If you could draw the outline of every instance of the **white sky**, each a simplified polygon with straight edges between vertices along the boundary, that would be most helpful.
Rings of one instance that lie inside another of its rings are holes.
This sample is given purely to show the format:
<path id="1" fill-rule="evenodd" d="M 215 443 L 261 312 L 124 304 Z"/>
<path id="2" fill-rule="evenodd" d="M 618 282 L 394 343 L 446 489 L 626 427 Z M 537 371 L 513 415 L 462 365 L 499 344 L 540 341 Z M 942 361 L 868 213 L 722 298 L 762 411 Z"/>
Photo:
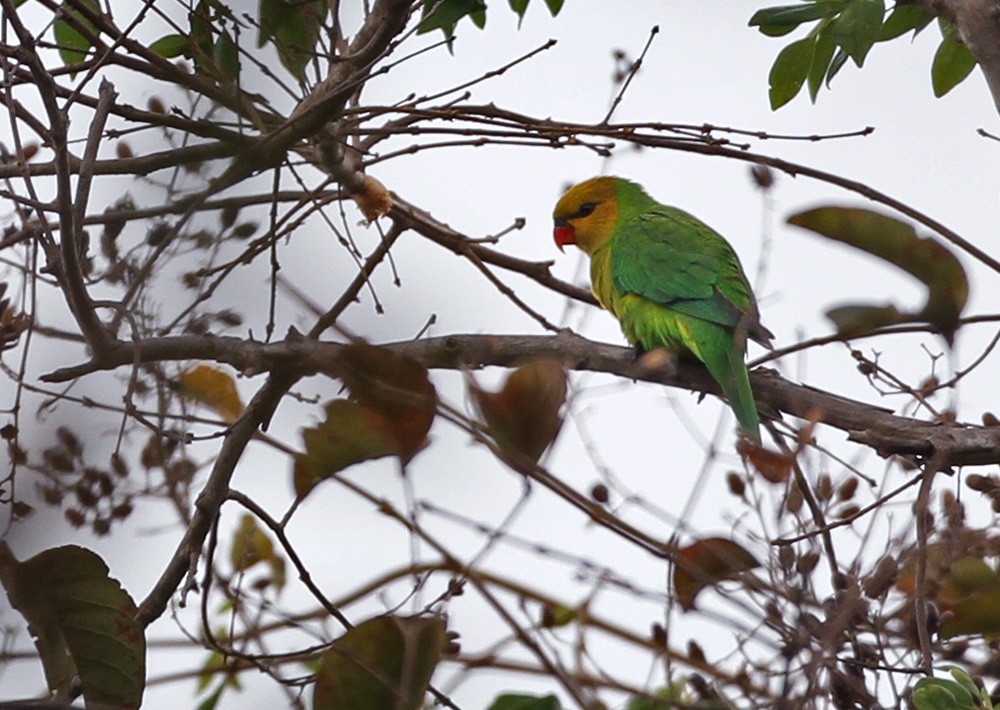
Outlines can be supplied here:
<path id="1" fill-rule="evenodd" d="M 933 25 L 912 45 L 905 39 L 874 48 L 863 71 L 848 65 L 814 107 L 804 95 L 774 114 L 767 105 L 767 72 L 786 39 L 768 39 L 745 24 L 756 9 L 778 2 L 705 3 L 699 0 L 617 3 L 570 0 L 554 21 L 535 0 L 519 32 L 505 2 L 494 0 L 485 33 L 463 22 L 453 58 L 443 48 L 395 68 L 370 84 L 364 98 L 373 103 L 398 101 L 411 92 L 432 93 L 476 77 L 556 37 L 557 46 L 501 77 L 475 87 L 472 99 L 536 116 L 588 123 L 603 119 L 611 94 L 612 49 L 638 55 L 653 24 L 662 29 L 616 115 L 616 120 L 711 124 L 781 134 L 811 135 L 876 127 L 871 137 L 813 143 L 772 140 L 755 144 L 754 150 L 857 179 L 917 207 L 989 251 L 995 234 L 1000 145 L 975 135 L 976 128 L 997 129 L 997 112 L 978 72 L 941 101 L 931 94 L 929 68 L 938 35 Z M 473 237 L 496 232 L 523 216 L 528 226 L 504 239 L 498 248 L 525 259 L 556 259 L 556 274 L 582 284 L 581 256 L 559 254 L 552 243 L 550 213 L 564 185 L 606 171 L 642 182 L 653 196 L 699 216 L 732 241 L 752 278 L 764 264 L 757 290 L 763 319 L 780 346 L 831 331 L 821 312 L 842 301 L 921 303 L 915 282 L 868 257 L 784 225 L 787 215 L 826 201 L 863 206 L 862 198 L 814 181 L 779 175 L 769 208 L 751 182 L 746 163 L 670 152 L 622 149 L 607 165 L 589 151 L 481 148 L 425 152 L 379 165 L 370 172 L 390 189 Z M 576 425 L 568 423 L 548 463 L 551 470 L 584 491 L 598 476 L 584 443 L 594 444 L 594 457 L 645 499 L 677 517 L 688 502 L 723 407 L 711 397 L 699 405 L 691 394 L 576 375 Z M 368 295 L 350 310 L 347 323 L 374 343 L 409 338 L 434 314 L 432 333 L 539 333 L 539 327 L 453 255 L 407 233 L 393 251 L 404 287 L 396 291 L 384 269 L 374 280 L 387 315 L 374 317 Z M 332 485 L 311 495 L 289 532 L 318 582 L 335 598 L 373 575 L 409 560 L 409 540 L 394 526 Z M 431 447 L 416 458 L 409 473 L 418 497 L 497 525 L 520 494 L 520 482 L 444 424 L 436 424 Z M 610 565 L 645 589 L 663 592 L 664 567 L 587 527 L 583 518 L 540 490 L 509 531 Z M 132 595 L 141 600 L 171 553 L 179 532 L 164 508 L 153 506 L 127 527 L 136 537 L 80 540 L 101 554 Z M 336 242 L 315 225 L 305 252 L 285 251 L 283 274 L 321 303 L 330 303 L 353 270 Z M 737 464 L 730 444 L 731 414 L 725 412 L 719 464 L 709 468 L 685 521 L 701 534 L 726 534 L 742 511 L 723 491 L 722 475 Z M 777 364 L 786 376 L 848 396 L 876 401 L 842 345 Z M 235 484 L 281 515 L 289 492 L 287 459 L 255 446 L 236 474 Z M 491 570 L 518 570 L 528 582 L 573 601 L 582 591 L 568 567 L 502 546 L 484 562 Z M 929 361 L 920 344 L 941 352 L 941 341 L 929 336 L 877 342 L 884 365 L 914 385 L 926 375 Z M 503 689 L 551 691 L 550 685 L 489 673 L 450 694 L 462 708 L 480 708 Z M 662 614 L 656 602 L 636 603 L 630 595 L 602 592 L 597 608 L 642 632 Z M 21 558 L 71 538 L 64 526 L 41 515 L 17 531 L 14 550 Z M 652 688 L 663 679 L 647 659 L 592 646 L 604 669 Z M 986 368 L 956 394 L 961 417 L 973 421 L 995 404 L 996 383 Z M 456 602 L 450 610 L 466 651 L 484 649 L 497 626 L 479 621 L 477 607 Z M 564 323 L 599 341 L 623 342 L 611 316 L 574 305 Z M 961 255 L 973 285 L 968 314 L 998 310 L 988 273 Z M 553 322 L 563 317 L 565 302 L 520 278 L 503 278 Z M 284 404 L 272 433 L 297 446 L 299 429 L 318 415 L 315 409 Z M 268 681 L 247 680 L 254 692 L 229 697 L 223 708 L 274 707 L 281 701 Z M 4 698 L 38 691 L 42 678 L 22 663 L 0 677 Z M 400 502 L 400 483 L 391 465 L 378 463 L 358 474 L 371 488 Z M 431 516 L 425 522 L 460 551 L 472 554 L 483 541 Z M 145 708 L 173 708 L 192 688 L 172 685 L 148 688 Z M 993 333 L 986 327 L 960 334 L 957 363 L 968 364 Z M 678 621 L 675 638 L 695 637 L 716 658 L 703 618 Z M 245 287 L 263 290 L 264 272 L 257 270 L 220 297 L 245 305 Z M 434 379 L 451 404 L 463 403 L 457 375 L 437 372 Z M 665 538 L 674 524 L 628 513 Z M 150 631 L 154 637 L 177 638 L 174 623 L 163 618 Z M 869 455 L 860 462 L 867 474 L 881 478 L 883 463 Z M 328 385 L 311 380 L 300 387 L 304 393 L 335 394 Z M 138 104 L 155 90 L 119 85 Z M 837 447 L 845 435 L 821 429 L 822 444 Z M 350 611 L 357 620 L 382 609 L 375 603 Z M 372 249 L 378 234 L 358 230 L 364 249 Z M 294 609 L 302 593 L 290 588 L 281 601 Z M 150 678 L 166 670 L 153 653 Z M 259 334 L 266 315 L 247 319 Z M 246 396 L 263 380 L 242 381 Z M 411 48 L 438 40 L 435 35 L 417 39 Z M 48 352 L 39 372 L 59 357 Z M 191 668 L 191 658 L 176 657 L 181 668 Z"/>

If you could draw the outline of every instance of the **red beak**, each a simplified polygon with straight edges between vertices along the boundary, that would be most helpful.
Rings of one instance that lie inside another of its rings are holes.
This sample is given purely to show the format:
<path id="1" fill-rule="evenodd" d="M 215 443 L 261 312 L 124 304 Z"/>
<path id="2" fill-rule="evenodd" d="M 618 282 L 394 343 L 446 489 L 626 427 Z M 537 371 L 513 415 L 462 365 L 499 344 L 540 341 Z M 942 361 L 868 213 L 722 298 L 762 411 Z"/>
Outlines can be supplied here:
<path id="1" fill-rule="evenodd" d="M 565 220 L 556 220 L 554 230 L 554 240 L 562 252 L 565 245 L 577 244 L 574 227 Z"/>

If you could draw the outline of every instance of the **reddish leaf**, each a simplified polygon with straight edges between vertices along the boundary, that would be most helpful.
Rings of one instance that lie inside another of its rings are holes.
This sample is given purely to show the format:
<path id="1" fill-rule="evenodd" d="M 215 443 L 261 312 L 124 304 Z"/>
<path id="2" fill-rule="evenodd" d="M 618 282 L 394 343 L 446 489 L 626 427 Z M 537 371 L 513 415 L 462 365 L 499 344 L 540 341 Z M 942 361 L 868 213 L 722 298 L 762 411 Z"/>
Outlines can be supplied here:
<path id="1" fill-rule="evenodd" d="M 508 376 L 501 390 L 494 393 L 480 389 L 473 379 L 469 377 L 469 387 L 477 408 L 488 426 L 491 434 L 503 450 L 523 454 L 532 461 L 537 461 L 559 432 L 562 422 L 560 411 L 566 397 L 566 372 L 560 364 L 551 360 L 535 360 L 521 366 Z"/>
<path id="2" fill-rule="evenodd" d="M 343 349 L 332 368 L 349 390 L 351 399 L 363 407 L 373 426 L 380 431 L 393 450 L 404 462 L 408 462 L 426 443 L 426 438 L 435 414 L 437 401 L 435 388 L 428 378 L 427 370 L 415 360 L 387 349 L 365 344 L 351 344 Z"/>
<path id="3" fill-rule="evenodd" d="M 353 344 L 345 347 L 331 365 L 331 373 L 341 379 L 350 393 L 350 400 L 333 400 L 326 405 L 326 418 L 321 424 L 302 430 L 306 451 L 295 458 L 294 485 L 299 496 L 304 496 L 318 480 L 328 477 L 352 464 L 389 455 L 398 455 L 405 465 L 427 442 L 427 435 L 436 412 L 436 392 L 425 368 L 417 361 L 384 348 L 363 344 Z"/>
<path id="4" fill-rule="evenodd" d="M 141 704 L 145 680 L 145 641 L 142 629 L 134 619 L 136 608 L 132 599 L 108 573 L 108 567 L 94 552 L 72 545 L 49 549 L 23 562 L 16 561 L 6 543 L 0 542 L 0 578 L 12 605 L 25 617 L 39 653 L 50 689 L 58 697 L 68 698 L 69 684 L 78 675 L 87 707 L 104 706 L 120 708 L 137 708 Z"/>
<path id="5" fill-rule="evenodd" d="M 742 438 L 737 445 L 737 450 L 743 458 L 749 461 L 762 477 L 772 483 L 782 483 L 787 479 L 795 460 L 794 456 L 770 451 L 762 446 Z"/>
<path id="6" fill-rule="evenodd" d="M 696 596 L 706 587 L 736 576 L 742 572 L 758 567 L 760 563 L 744 548 L 733 541 L 723 538 L 705 538 L 677 551 L 673 576 L 673 586 L 677 599 L 685 611 L 693 609 Z"/>
<path id="7" fill-rule="evenodd" d="M 422 705 L 430 679 L 444 649 L 446 641 L 446 623 L 441 617 L 401 617 L 383 616 L 368 620 L 352 629 L 335 641 L 330 649 L 322 655 L 314 689 L 313 710 L 382 710 L 390 708 L 397 710 L 418 710 Z"/>
<path id="8" fill-rule="evenodd" d="M 919 237 L 912 225 L 871 210 L 827 206 L 796 214 L 789 218 L 789 222 L 862 250 L 889 262 L 911 274 L 925 284 L 928 290 L 927 304 L 916 313 L 901 313 L 892 306 L 851 306 L 834 310 L 829 314 L 842 334 L 855 335 L 881 326 L 904 321 L 929 322 L 951 343 L 968 296 L 968 283 L 964 269 L 952 252 L 933 239 Z"/>

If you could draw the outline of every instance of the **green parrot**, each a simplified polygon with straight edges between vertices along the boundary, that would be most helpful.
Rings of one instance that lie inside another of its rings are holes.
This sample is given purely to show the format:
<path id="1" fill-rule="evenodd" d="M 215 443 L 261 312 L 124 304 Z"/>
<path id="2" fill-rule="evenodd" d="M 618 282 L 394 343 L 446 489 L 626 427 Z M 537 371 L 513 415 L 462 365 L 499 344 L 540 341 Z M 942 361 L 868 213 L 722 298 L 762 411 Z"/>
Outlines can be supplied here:
<path id="1" fill-rule="evenodd" d="M 706 366 L 732 407 L 744 435 L 759 443 L 759 418 L 744 359 L 748 336 L 768 348 L 773 334 L 760 324 L 756 301 L 738 258 L 730 244 L 709 226 L 682 210 L 657 203 L 637 184 L 618 177 L 596 177 L 572 187 L 557 203 L 553 216 L 555 221 L 554 238 L 560 249 L 574 243 L 590 256 L 592 290 L 602 306 L 616 316 L 629 343 L 644 352 L 662 347 L 681 354 L 691 353 Z"/>

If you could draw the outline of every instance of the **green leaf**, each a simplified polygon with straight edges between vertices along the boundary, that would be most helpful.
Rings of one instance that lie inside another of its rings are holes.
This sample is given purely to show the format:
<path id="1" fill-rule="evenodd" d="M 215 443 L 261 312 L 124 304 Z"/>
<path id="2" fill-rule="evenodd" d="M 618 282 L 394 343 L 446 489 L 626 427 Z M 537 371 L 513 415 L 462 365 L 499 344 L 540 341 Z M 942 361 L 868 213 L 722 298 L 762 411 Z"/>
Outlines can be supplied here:
<path id="1" fill-rule="evenodd" d="M 313 710 L 384 710 L 389 707 L 398 710 L 418 710 L 421 706 L 433 672 L 442 655 L 446 640 L 446 622 L 440 617 L 405 617 L 383 616 L 368 620 L 352 629 L 335 641 L 322 656 L 314 687 Z"/>
<path id="2" fill-rule="evenodd" d="M 224 80 L 236 83 L 239 75 L 240 64 L 238 47 L 228 30 L 223 30 L 215 43 L 213 50 L 213 61 L 221 72 Z"/>
<path id="3" fill-rule="evenodd" d="M 897 3 L 881 28 L 877 41 L 887 41 L 900 36 L 912 30 L 915 36 L 934 19 L 935 15 L 932 11 L 921 5 L 913 4 L 904 5 Z"/>
<path id="4" fill-rule="evenodd" d="M 831 28 L 828 24 L 817 34 L 816 46 L 808 74 L 808 85 L 811 101 L 815 103 L 817 96 L 830 67 L 836 47 L 836 42 Z"/>
<path id="5" fill-rule="evenodd" d="M 927 302 L 920 312 L 900 314 L 905 320 L 930 323 L 951 343 L 968 296 L 968 283 L 964 269 L 952 252 L 933 239 L 919 237 L 912 225 L 871 210 L 833 206 L 826 206 L 793 215 L 788 222 L 865 251 L 906 271 L 925 284 L 928 292 Z M 891 316 L 890 307 L 878 307 Z M 870 317 L 876 312 L 871 310 L 866 317 Z"/>
<path id="6" fill-rule="evenodd" d="M 220 684 L 219 687 L 210 694 L 197 706 L 197 710 L 215 710 L 223 693 L 226 688 L 226 684 Z"/>
<path id="7" fill-rule="evenodd" d="M 578 612 L 575 608 L 560 604 L 544 606 L 541 621 L 541 625 L 545 628 L 556 628 L 568 625 L 575 622 L 578 618 Z"/>
<path id="8" fill-rule="evenodd" d="M 422 19 L 418 27 L 418 34 L 428 33 L 436 29 L 442 30 L 447 38 L 451 38 L 454 34 L 454 30 L 458 22 L 466 16 L 470 16 L 477 25 L 482 27 L 485 22 L 485 3 L 481 0 L 424 0 Z"/>
<path id="9" fill-rule="evenodd" d="M 53 25 L 55 40 L 59 48 L 59 52 L 64 64 L 68 66 L 84 61 L 87 55 L 87 51 L 92 47 L 91 41 L 85 36 L 65 18 L 68 17 L 90 30 L 96 35 L 98 32 L 94 24 L 87 19 L 71 4 L 65 2 L 60 6 L 58 16 Z M 100 14 L 101 10 L 98 0 L 78 0 L 84 5 L 95 13 Z"/>
<path id="10" fill-rule="evenodd" d="M 940 632 L 941 637 L 947 639 L 962 635 L 986 636 L 1000 634 L 1000 590 L 993 589 L 972 593 L 956 602 L 950 609 L 950 615 L 942 622 Z"/>
<path id="11" fill-rule="evenodd" d="M 149 45 L 149 49 L 160 56 L 168 59 L 177 57 L 183 55 L 190 55 L 191 40 L 188 36 L 179 34 L 170 34 L 159 38 Z"/>
<path id="12" fill-rule="evenodd" d="M 976 59 L 966 45 L 958 41 L 957 32 L 953 25 L 947 24 L 942 27 L 944 37 L 935 54 L 931 69 L 932 85 L 935 96 L 939 98 L 943 96 L 968 77 L 977 64 Z"/>
<path id="13" fill-rule="evenodd" d="M 544 0 L 551 14 L 554 18 L 560 12 L 564 4 L 564 0 Z"/>
<path id="14" fill-rule="evenodd" d="M 487 710 L 561 710 L 562 706 L 555 695 L 535 696 L 523 694 L 509 693 L 498 696 Z"/>
<path id="15" fill-rule="evenodd" d="M 909 321 L 907 314 L 900 312 L 894 305 L 872 306 L 851 304 L 829 309 L 824 313 L 833 324 L 838 334 L 845 337 L 853 337 L 874 331 L 880 328 Z"/>
<path id="16" fill-rule="evenodd" d="M 394 451 L 390 443 L 378 429 L 361 404 L 347 399 L 335 399 L 326 404 L 324 421 L 314 427 L 303 429 L 305 452 L 296 456 L 294 468 L 295 489 L 299 496 L 304 496 L 318 481 L 329 477 L 351 465 L 365 461 L 392 455 Z"/>
<path id="17" fill-rule="evenodd" d="M 141 704 L 145 681 L 145 641 L 142 627 L 134 620 L 135 604 L 117 581 L 108 576 L 108 568 L 100 557 L 87 549 L 71 545 L 48 549 L 23 562 L 16 561 L 7 544 L 0 541 L 0 579 L 11 603 L 25 618 L 42 662 L 50 689 L 58 696 L 67 698 L 71 683 L 78 676 L 87 708 L 100 705 L 136 709 Z"/>
<path id="18" fill-rule="evenodd" d="M 947 669 L 957 683 L 963 687 L 968 692 L 973 699 L 979 696 L 981 688 L 979 688 L 968 674 L 960 668 L 953 666 Z"/>
<path id="19" fill-rule="evenodd" d="M 191 27 L 190 37 L 191 41 L 190 51 L 197 70 L 216 82 L 236 82 L 239 72 L 239 55 L 238 48 L 231 34 L 227 28 L 227 24 L 235 24 L 236 20 L 230 8 L 219 0 L 200 0 L 189 16 Z"/>
<path id="20" fill-rule="evenodd" d="M 694 699 L 693 694 L 687 690 L 687 678 L 680 679 L 663 688 L 659 689 L 651 696 L 637 697 L 631 698 L 625 710 L 675 710 L 679 708 L 701 708 L 705 706 L 705 710 L 721 710 L 732 705 L 715 704 L 708 701 L 701 703 Z"/>
<path id="21" fill-rule="evenodd" d="M 919 710 L 976 710 L 975 700 L 962 686 L 954 681 L 934 678 L 922 678 L 915 684 L 912 699 L 913 705 Z"/>
<path id="22" fill-rule="evenodd" d="M 834 77 L 846 63 L 850 56 L 841 48 L 838 48 L 829 66 L 825 82 L 828 89 L 830 87 L 830 83 Z"/>
<path id="23" fill-rule="evenodd" d="M 261 582 L 280 590 L 285 586 L 285 562 L 283 557 L 275 552 L 274 545 L 267 533 L 259 526 L 252 515 L 245 513 L 242 517 L 238 529 L 234 532 L 230 558 L 234 570 L 244 572 L 263 562 L 268 568 L 270 573 Z"/>
<path id="24" fill-rule="evenodd" d="M 258 48 L 269 41 L 274 43 L 283 66 L 301 82 L 305 79 L 305 67 L 315 54 L 315 50 L 329 6 L 325 0 L 318 0 L 314 2 L 287 2 L 287 0 L 260 0 L 259 9 L 259 21 Z"/>
<path id="25" fill-rule="evenodd" d="M 214 45 L 214 36 L 212 24 L 212 11 L 208 0 L 201 0 L 189 16 L 191 31 L 190 37 L 192 57 L 198 70 L 214 75 L 214 66 L 211 59 Z"/>
<path id="26" fill-rule="evenodd" d="M 761 32 L 770 36 L 778 36 L 789 33 L 802 23 L 822 19 L 833 15 L 835 11 L 834 3 L 827 2 L 815 2 L 788 6 L 783 6 L 761 9 L 752 16 L 748 24 L 752 27 L 756 26 Z"/>
<path id="27" fill-rule="evenodd" d="M 727 710 L 733 705 L 725 705 L 721 703 L 708 704 L 703 703 L 693 702 L 678 702 L 670 700 L 655 698 L 634 698 L 627 707 L 627 710 L 675 710 L 678 708 L 700 708 L 704 707 L 708 710 Z"/>
<path id="28" fill-rule="evenodd" d="M 948 571 L 940 581 L 940 587 L 939 596 L 943 599 L 960 600 L 982 591 L 1000 590 L 1000 577 L 995 569 L 983 559 L 972 554 L 955 560 Z"/>
<path id="29" fill-rule="evenodd" d="M 808 37 L 784 47 L 777 57 L 769 73 L 769 99 L 772 110 L 776 110 L 787 103 L 796 96 L 808 76 L 816 48 L 816 37 Z"/>
<path id="30" fill-rule="evenodd" d="M 529 4 L 529 0 L 508 0 L 510 7 L 517 15 L 519 19 L 519 26 L 520 28 L 520 23 L 523 18 Z"/>
<path id="31" fill-rule="evenodd" d="M 852 0 L 834 22 L 834 36 L 839 46 L 843 48 L 854 61 L 857 66 L 861 67 L 867 54 L 879 36 L 885 11 L 884 0 Z"/>
<path id="32" fill-rule="evenodd" d="M 792 25 L 764 25 L 757 28 L 761 33 L 767 36 L 776 38 L 787 35 L 795 31 L 796 26 Z"/>

